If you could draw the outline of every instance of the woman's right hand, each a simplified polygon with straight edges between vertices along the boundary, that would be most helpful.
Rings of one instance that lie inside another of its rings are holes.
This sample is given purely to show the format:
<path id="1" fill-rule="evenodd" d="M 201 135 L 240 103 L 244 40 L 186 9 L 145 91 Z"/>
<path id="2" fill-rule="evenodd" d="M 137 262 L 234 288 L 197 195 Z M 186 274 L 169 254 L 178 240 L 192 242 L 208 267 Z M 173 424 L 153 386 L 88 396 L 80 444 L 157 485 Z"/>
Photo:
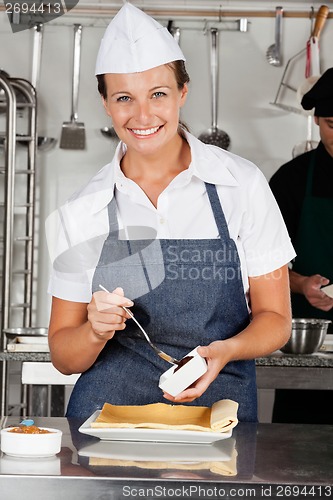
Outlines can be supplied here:
<path id="1" fill-rule="evenodd" d="M 121 306 L 130 307 L 134 305 L 132 301 L 124 296 L 124 292 L 122 288 L 118 287 L 112 292 L 98 291 L 93 294 L 91 302 L 87 305 L 88 321 L 90 322 L 94 335 L 99 339 L 105 342 L 113 337 L 116 331 L 124 330 L 126 326 L 126 320 L 130 317 Z"/>
<path id="2" fill-rule="evenodd" d="M 57 369 L 64 374 L 81 373 L 90 368 L 96 360 L 107 341 L 113 337 L 116 331 L 125 329 L 125 320 L 129 317 L 121 306 L 132 306 L 133 302 L 124 297 L 124 293 L 121 288 L 117 288 L 111 293 L 101 291 L 95 292 L 89 304 L 82 302 L 73 302 L 60 299 L 52 296 L 52 305 L 48 336 L 52 362 Z"/>

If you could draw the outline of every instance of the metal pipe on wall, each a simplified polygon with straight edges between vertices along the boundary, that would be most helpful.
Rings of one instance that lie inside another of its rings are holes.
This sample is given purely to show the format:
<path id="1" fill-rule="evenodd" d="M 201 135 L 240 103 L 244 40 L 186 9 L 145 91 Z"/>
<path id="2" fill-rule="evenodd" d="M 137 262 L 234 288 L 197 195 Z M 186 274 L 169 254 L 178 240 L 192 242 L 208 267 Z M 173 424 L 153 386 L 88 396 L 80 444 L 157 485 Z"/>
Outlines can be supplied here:
<path id="1" fill-rule="evenodd" d="M 16 119 L 16 96 L 14 91 L 7 78 L 2 74 L 0 74 L 0 86 L 4 91 L 8 105 L 6 108 L 6 127 L 9 132 L 5 144 L 5 164 L 4 168 L 5 180 L 4 206 L 6 207 L 4 218 L 3 268 L 9 270 L 8 278 L 11 274 L 13 257 L 12 247 L 11 243 L 13 238 L 13 222 L 14 200 L 14 181 L 15 161 Z M 2 278 L 2 302 L 1 325 L 1 331 L 8 326 L 10 314 L 10 280 L 6 279 L 5 272 Z M 7 406 L 7 395 L 8 391 L 7 382 L 7 363 L 3 361 L 1 368 L 1 385 L 0 414 L 4 416 Z M 5 339 L 3 338 L 1 344 L 1 350 L 5 349 Z"/>
<path id="2" fill-rule="evenodd" d="M 158 18 L 174 19 L 181 18 L 189 19 L 192 18 L 216 18 L 220 21 L 222 18 L 253 17 L 262 18 L 275 17 L 275 9 L 267 9 L 253 8 L 250 10 L 246 9 L 225 9 L 220 6 L 212 6 L 210 9 L 206 7 L 184 6 L 179 7 L 179 5 L 158 7 L 155 5 L 151 8 L 147 8 L 145 4 L 141 5 L 137 2 L 135 5 L 142 8 L 148 15 Z M 115 15 L 121 6 L 120 4 L 84 4 L 84 7 L 77 6 L 66 12 L 66 16 L 76 17 L 85 16 L 92 16 L 102 18 L 106 16 L 111 17 Z M 295 10 L 284 8 L 283 18 L 311 18 L 313 15 L 313 8 L 306 10 Z M 0 5 L 0 12 L 6 10 L 5 5 Z M 329 13 L 327 18 L 333 18 L 333 13 Z"/>
<path id="3" fill-rule="evenodd" d="M 19 308 L 23 310 L 22 326 L 27 327 L 31 326 L 32 316 L 32 305 L 34 254 L 35 191 L 35 173 L 36 151 L 37 121 L 37 102 L 35 89 L 29 81 L 24 79 L 7 77 L 4 73 L 0 71 L 0 87 L 4 92 L 4 102 L 0 105 L 6 109 L 6 131 L 4 139 L 4 166 L 0 168 L 4 175 L 4 232 L 3 243 L 1 325 L 0 337 L 1 341 L 1 351 L 5 351 L 7 346 L 7 339 L 3 332 L 10 327 L 13 319 L 11 314 L 13 308 Z M 16 147 L 17 143 L 17 131 L 16 127 L 18 107 L 27 108 L 29 117 L 27 127 L 27 133 L 23 139 L 27 145 L 27 165 L 24 171 L 27 177 L 26 182 L 26 196 L 24 206 L 26 211 L 25 218 L 25 232 L 23 236 L 17 237 L 15 241 L 22 241 L 24 245 L 24 268 L 16 271 L 22 274 L 24 280 L 23 289 L 23 303 L 12 303 L 13 272 L 14 226 L 15 204 Z M 7 361 L 3 361 L 1 368 L 1 384 L 0 407 L 1 416 L 7 414 L 8 408 Z M 21 96 L 18 102 L 17 96 Z"/>

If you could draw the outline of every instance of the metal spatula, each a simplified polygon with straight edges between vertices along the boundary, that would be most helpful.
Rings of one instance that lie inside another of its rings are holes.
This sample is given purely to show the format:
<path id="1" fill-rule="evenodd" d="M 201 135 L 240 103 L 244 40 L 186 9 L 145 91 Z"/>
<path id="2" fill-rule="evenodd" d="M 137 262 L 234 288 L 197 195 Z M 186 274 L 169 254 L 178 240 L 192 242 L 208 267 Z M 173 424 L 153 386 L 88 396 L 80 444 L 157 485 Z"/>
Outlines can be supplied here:
<path id="1" fill-rule="evenodd" d="M 82 26 L 79 24 L 74 24 L 74 39 L 73 62 L 72 98 L 72 104 L 71 121 L 63 123 L 62 128 L 60 144 L 60 148 L 65 149 L 71 149 L 78 150 L 85 149 L 86 140 L 85 137 L 85 128 L 84 123 L 78 121 L 78 97 L 79 85 L 80 63 L 82 32 Z"/>

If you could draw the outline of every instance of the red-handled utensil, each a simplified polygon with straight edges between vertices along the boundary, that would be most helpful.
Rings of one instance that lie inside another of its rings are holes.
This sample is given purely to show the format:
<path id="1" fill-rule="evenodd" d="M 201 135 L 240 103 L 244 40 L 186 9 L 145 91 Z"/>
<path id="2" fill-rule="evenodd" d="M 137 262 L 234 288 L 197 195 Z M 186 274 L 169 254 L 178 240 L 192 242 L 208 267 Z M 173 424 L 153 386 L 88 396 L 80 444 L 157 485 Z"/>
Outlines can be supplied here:
<path id="1" fill-rule="evenodd" d="M 319 9 L 317 13 L 314 26 L 310 37 L 307 42 L 307 61 L 305 74 L 306 78 L 315 75 L 320 75 L 319 50 L 319 40 L 321 32 L 324 26 L 329 13 L 329 7 L 323 4 Z"/>
<path id="2" fill-rule="evenodd" d="M 330 9 L 326 5 L 322 5 L 319 9 L 317 13 L 313 29 L 310 37 L 307 42 L 306 51 L 306 59 L 305 76 L 306 78 L 298 88 L 297 91 L 297 99 L 300 105 L 305 92 L 306 94 L 320 77 L 320 62 L 319 41 L 320 35 L 326 21 Z M 313 113 L 309 111 L 307 118 L 307 140 L 294 146 L 292 153 L 293 158 L 313 149 L 318 146 L 318 142 L 312 140 Z"/>

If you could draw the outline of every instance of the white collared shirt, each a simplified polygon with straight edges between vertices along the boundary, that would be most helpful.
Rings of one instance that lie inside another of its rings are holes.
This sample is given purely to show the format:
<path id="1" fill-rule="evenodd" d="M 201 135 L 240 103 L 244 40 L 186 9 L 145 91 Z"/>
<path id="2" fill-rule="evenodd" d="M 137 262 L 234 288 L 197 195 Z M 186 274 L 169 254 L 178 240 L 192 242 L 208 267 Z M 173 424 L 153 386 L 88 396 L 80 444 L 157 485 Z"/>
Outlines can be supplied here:
<path id="1" fill-rule="evenodd" d="M 66 204 L 48 218 L 46 228 L 50 257 L 54 265 L 49 284 L 49 293 L 65 300 L 88 303 L 91 299 L 91 282 L 103 243 L 109 231 L 109 224 L 107 207 L 112 197 L 116 196 L 118 223 L 126 238 L 127 228 L 135 226 L 149 228 L 158 239 L 217 239 L 218 232 L 204 182 L 215 184 L 227 223 L 231 238 L 235 241 L 240 258 L 244 293 L 248 291 L 248 278 L 269 273 L 290 262 L 295 256 L 281 213 L 262 172 L 251 162 L 214 146 L 204 144 L 187 132 L 186 138 L 190 146 L 192 160 L 189 168 L 177 175 L 160 195 L 155 208 L 142 189 L 130 179 L 126 178 L 120 168 L 120 161 L 127 147 L 121 142 L 118 146 L 112 162 L 101 169 L 86 186 L 70 198 Z M 76 254 L 74 262 L 70 250 L 80 248 L 85 252 L 86 241 L 93 241 L 93 256 L 90 245 L 88 253 L 88 270 L 81 270 Z M 62 264 L 66 260 L 65 270 Z"/>

